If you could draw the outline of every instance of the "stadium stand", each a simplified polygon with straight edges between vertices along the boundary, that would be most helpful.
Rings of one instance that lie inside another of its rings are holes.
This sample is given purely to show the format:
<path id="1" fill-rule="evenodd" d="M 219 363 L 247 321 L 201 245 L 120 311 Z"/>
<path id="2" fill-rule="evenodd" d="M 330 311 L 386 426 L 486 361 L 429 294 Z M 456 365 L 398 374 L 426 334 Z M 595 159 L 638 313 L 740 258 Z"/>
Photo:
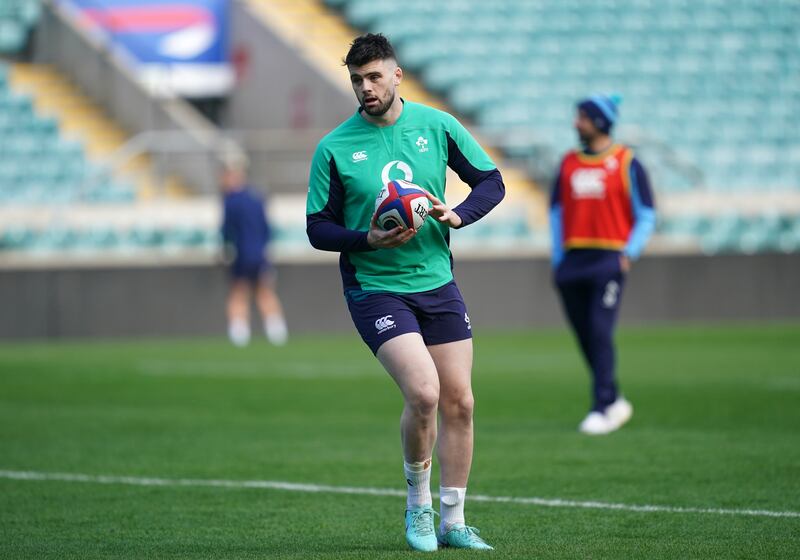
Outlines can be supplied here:
<path id="1" fill-rule="evenodd" d="M 656 1 L 651 0 L 586 2 L 555 0 L 532 2 L 505 0 L 489 3 L 476 0 L 449 2 L 366 0 L 324 0 L 360 29 L 384 32 L 392 38 L 405 65 L 420 75 L 428 88 L 444 97 L 455 109 L 473 118 L 487 134 L 494 136 L 509 156 L 527 160 L 533 173 L 545 178 L 555 166 L 557 155 L 575 144 L 570 121 L 575 100 L 590 91 L 617 91 L 623 94 L 621 139 L 637 147 L 647 161 L 660 197 L 711 191 L 724 198 L 749 192 L 756 201 L 764 191 L 779 191 L 794 199 L 800 189 L 800 145 L 794 132 L 800 123 L 800 4 L 788 1 L 762 2 L 755 0 L 690 2 L 682 0 Z M 798 250 L 795 215 L 773 212 L 749 218 L 746 211 L 731 221 L 725 216 L 706 215 L 698 220 L 667 216 L 660 231 L 666 235 L 688 229 L 704 251 Z"/>
<path id="2" fill-rule="evenodd" d="M 24 262 L 31 255 L 63 258 L 147 254 L 153 255 L 198 251 L 206 255 L 218 246 L 216 205 L 214 200 L 185 200 L 189 189 L 176 175 L 158 174 L 147 154 L 128 155 L 119 163 L 112 161 L 131 141 L 133 135 L 108 116 L 105 111 L 52 65 L 28 63 L 29 33 L 36 25 L 42 6 L 38 0 L 0 0 L 0 54 L 5 60 L 0 59 L 0 252 L 4 263 Z"/>
<path id="3" fill-rule="evenodd" d="M 100 162 L 108 160 L 130 140 L 132 135 L 106 114 L 104 110 L 89 98 L 51 65 L 15 63 L 9 73 L 10 83 L 14 90 L 32 99 L 35 111 L 54 123 L 64 137 L 71 138 L 83 145 L 88 161 Z M 157 185 L 152 173 L 152 160 L 145 154 L 139 154 L 114 170 L 123 175 L 126 181 L 132 183 L 136 197 L 149 198 L 155 196 L 161 189 L 169 196 L 181 196 L 187 194 L 187 188 L 174 176 L 167 177 L 162 185 Z M 134 194 L 130 186 L 121 188 L 128 193 L 105 193 L 106 199 L 131 198 Z M 95 178 L 103 173 L 95 164 Z M 102 192 L 94 198 L 104 199 Z M 116 190 L 112 184 L 110 191 Z"/>
<path id="4" fill-rule="evenodd" d="M 733 7 L 719 0 L 701 3 L 605 0 L 597 3 L 549 0 L 534 2 L 504 0 L 488 3 L 477 0 L 391 3 L 385 0 L 242 0 L 252 14 L 348 95 L 352 95 L 339 58 L 359 30 L 383 31 L 392 38 L 409 73 L 403 91 L 406 98 L 449 109 L 474 124 L 481 137 L 501 150 L 493 153 L 506 177 L 509 197 L 499 210 L 453 239 L 456 247 L 546 251 L 545 192 L 560 153 L 575 144 L 571 123 L 574 100 L 592 90 L 614 90 L 624 94 L 620 138 L 636 147 L 652 174 L 661 211 L 658 234 L 651 249 L 721 252 L 800 251 L 800 145 L 791 132 L 800 124 L 800 10 L 795 2 L 740 0 Z M 0 200 L 16 205 L 140 205 L 142 220 L 93 225 L 93 233 L 64 231 L 63 224 L 50 231 L 6 224 L 0 241 L 4 248 L 97 246 L 107 249 L 154 248 L 170 251 L 215 246 L 216 234 L 213 216 L 175 228 L 142 201 L 164 194 L 186 195 L 194 186 L 153 179 L 148 158 L 140 155 L 123 167 L 121 176 L 102 164 L 132 136 L 107 118 L 53 69 L 43 65 L 0 63 Z M 14 54 L 25 48 L 42 6 L 36 0 L 0 0 L 0 54 Z M 307 250 L 302 222 L 288 220 L 277 223 L 277 240 L 289 251 Z M 301 192 L 281 193 L 277 205 L 302 215 Z M 207 200 L 202 216 L 212 216 L 213 200 Z M 467 194 L 454 189 L 451 202 Z"/>
<path id="5" fill-rule="evenodd" d="M 162 203 L 158 209 L 134 203 L 138 200 L 152 197 L 155 189 L 146 158 L 136 158 L 119 173 L 113 173 L 100 161 L 129 139 L 125 133 L 54 70 L 45 66 L 14 63 L 0 65 L 0 198 L 3 219 L 0 231 L 0 250 L 11 252 L 63 253 L 67 251 L 129 251 L 154 250 L 165 252 L 216 245 L 216 234 L 209 224 L 214 224 L 213 204 L 205 203 L 191 213 L 196 217 L 189 223 L 176 223 Z M 181 193 L 182 186 L 174 181 L 167 183 L 167 193 Z"/>
<path id="6" fill-rule="evenodd" d="M 18 80 L 17 74 L 31 75 L 29 68 L 22 72 L 16 64 L 9 72 L 9 66 L 0 66 L 0 123 L 0 141 L 3 147 L 0 158 L 0 196 L 4 202 L 23 202 L 39 204 L 58 203 L 75 201 L 92 202 L 131 201 L 135 194 L 130 186 L 117 183 L 99 167 L 87 159 L 83 143 L 78 140 L 69 138 L 63 134 L 58 119 L 51 114 L 44 115 L 36 110 L 33 95 L 18 92 L 8 86 Z M 52 94 L 54 83 L 46 85 Z"/>

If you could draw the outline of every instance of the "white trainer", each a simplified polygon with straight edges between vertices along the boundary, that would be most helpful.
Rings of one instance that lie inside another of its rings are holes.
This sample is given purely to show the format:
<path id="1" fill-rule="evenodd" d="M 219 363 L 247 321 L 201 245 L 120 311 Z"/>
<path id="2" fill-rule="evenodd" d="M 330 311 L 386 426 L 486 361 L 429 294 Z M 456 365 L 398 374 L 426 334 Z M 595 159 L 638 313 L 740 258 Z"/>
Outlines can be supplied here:
<path id="1" fill-rule="evenodd" d="M 588 435 L 601 435 L 606 434 L 612 431 L 609 420 L 602 412 L 592 411 L 586 417 L 579 425 L 579 431 Z"/>
<path id="2" fill-rule="evenodd" d="M 632 404 L 623 397 L 619 396 L 617 400 L 606 408 L 605 413 L 606 416 L 612 424 L 614 430 L 618 429 L 631 419 L 633 412 Z"/>
<path id="3" fill-rule="evenodd" d="M 617 400 L 606 408 L 603 413 L 593 411 L 589 413 L 579 426 L 579 431 L 588 435 L 603 435 L 617 430 L 632 418 L 633 410 L 632 404 L 621 396 Z"/>

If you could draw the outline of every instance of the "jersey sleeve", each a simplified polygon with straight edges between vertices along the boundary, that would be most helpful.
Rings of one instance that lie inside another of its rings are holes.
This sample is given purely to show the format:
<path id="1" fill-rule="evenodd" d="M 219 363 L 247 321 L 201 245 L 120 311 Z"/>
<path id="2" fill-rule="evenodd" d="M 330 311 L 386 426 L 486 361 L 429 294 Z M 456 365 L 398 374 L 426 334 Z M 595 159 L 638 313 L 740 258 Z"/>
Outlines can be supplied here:
<path id="1" fill-rule="evenodd" d="M 561 203 L 560 194 L 561 171 L 560 169 L 554 180 L 551 191 L 549 213 L 549 222 L 551 238 L 551 263 L 554 268 L 558 266 L 563 258 L 564 254 L 563 241 L 563 222 L 562 217 L 563 211 Z"/>
<path id="2" fill-rule="evenodd" d="M 330 165 L 334 157 L 320 144 L 317 148 L 313 156 L 311 166 L 309 180 L 309 186 L 306 204 L 306 214 L 309 215 L 317 213 L 324 210 L 329 201 L 331 188 L 331 178 Z"/>
<path id="3" fill-rule="evenodd" d="M 234 239 L 233 216 L 233 210 L 230 198 L 226 196 L 223 200 L 223 213 L 221 229 L 221 233 L 224 243 L 228 244 L 233 243 Z"/>
<path id="4" fill-rule="evenodd" d="M 624 252 L 632 260 L 638 259 L 654 230 L 656 222 L 656 215 L 653 195 L 648 176 L 644 168 L 635 157 L 631 159 L 630 167 L 631 187 L 630 191 L 632 207 L 634 216 L 634 225 L 629 236 Z"/>
<path id="5" fill-rule="evenodd" d="M 496 169 L 496 165 L 475 139 L 456 118 L 448 114 L 446 118 L 446 133 L 448 137 L 448 165 L 457 172 L 464 182 L 470 184 L 470 172 L 479 173 Z M 461 177 L 461 172 L 465 172 L 465 177 Z"/>
<path id="6" fill-rule="evenodd" d="M 306 209 L 307 235 L 312 246 L 320 250 L 339 252 L 360 252 L 374 250 L 367 242 L 367 232 L 352 230 L 344 226 L 344 186 L 338 173 L 334 158 L 320 145 L 314 154 L 310 172 Z"/>
<path id="7" fill-rule="evenodd" d="M 505 197 L 505 186 L 501 175 L 493 161 L 469 132 L 453 117 L 448 115 L 446 131 L 448 154 L 448 166 L 456 172 L 460 179 L 469 185 L 471 192 L 464 201 L 453 210 L 462 220 L 461 227 L 471 224 L 487 214 Z"/>

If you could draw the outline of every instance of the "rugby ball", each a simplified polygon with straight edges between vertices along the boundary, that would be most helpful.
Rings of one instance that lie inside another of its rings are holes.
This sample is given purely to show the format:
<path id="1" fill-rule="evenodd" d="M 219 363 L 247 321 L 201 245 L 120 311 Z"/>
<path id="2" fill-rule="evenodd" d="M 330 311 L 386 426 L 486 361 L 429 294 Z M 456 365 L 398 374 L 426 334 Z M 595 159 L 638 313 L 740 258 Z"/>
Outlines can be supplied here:
<path id="1" fill-rule="evenodd" d="M 381 190 L 376 200 L 375 207 L 376 222 L 380 228 L 387 231 L 399 226 L 405 229 L 414 229 L 419 230 L 424 224 L 431 206 L 430 202 L 426 195 L 426 191 L 417 185 L 404 180 L 394 180 L 386 184 Z"/>

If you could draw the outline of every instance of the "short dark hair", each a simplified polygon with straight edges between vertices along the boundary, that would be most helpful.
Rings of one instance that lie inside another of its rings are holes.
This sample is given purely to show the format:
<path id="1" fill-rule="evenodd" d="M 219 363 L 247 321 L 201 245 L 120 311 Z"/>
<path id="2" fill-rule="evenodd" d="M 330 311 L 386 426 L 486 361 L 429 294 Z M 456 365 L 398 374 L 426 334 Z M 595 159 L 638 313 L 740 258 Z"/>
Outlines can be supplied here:
<path id="1" fill-rule="evenodd" d="M 352 43 L 346 56 L 343 60 L 344 66 L 362 66 L 370 62 L 377 60 L 396 59 L 395 51 L 387 38 L 380 33 L 374 34 L 368 33 L 356 38 Z"/>

